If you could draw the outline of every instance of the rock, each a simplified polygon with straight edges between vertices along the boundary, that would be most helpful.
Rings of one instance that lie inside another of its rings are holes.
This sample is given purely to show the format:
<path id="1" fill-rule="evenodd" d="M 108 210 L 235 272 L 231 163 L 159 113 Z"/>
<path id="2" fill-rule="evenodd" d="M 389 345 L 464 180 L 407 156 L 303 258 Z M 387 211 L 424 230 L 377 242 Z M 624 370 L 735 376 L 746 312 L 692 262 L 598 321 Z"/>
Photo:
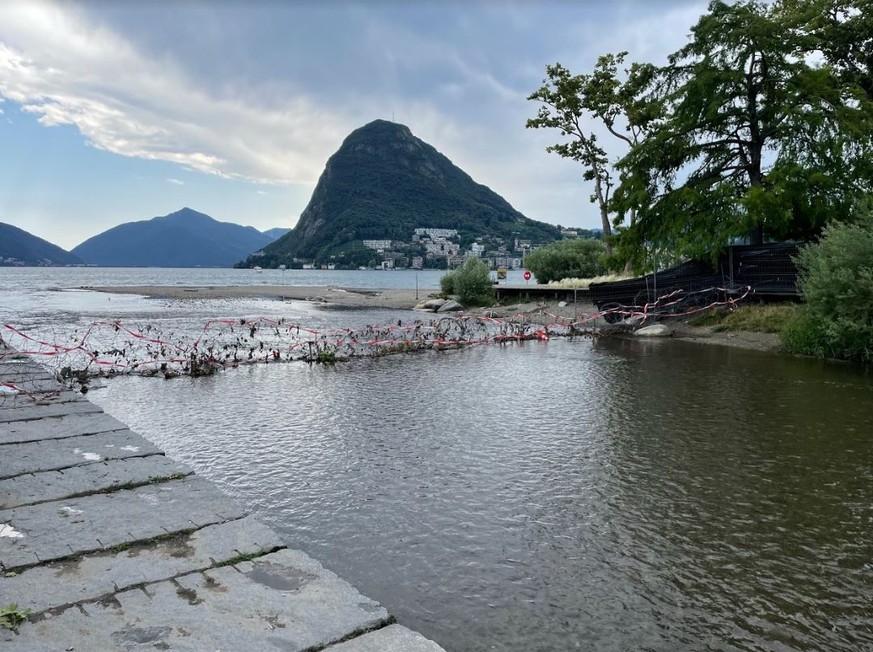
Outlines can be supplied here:
<path id="1" fill-rule="evenodd" d="M 566 301 L 561 301 L 558 303 L 558 307 L 563 308 L 567 306 L 568 305 Z"/>
<path id="2" fill-rule="evenodd" d="M 429 309 L 436 311 L 437 310 L 446 303 L 446 299 L 430 299 L 424 302 L 424 308 Z"/>
<path id="3" fill-rule="evenodd" d="M 638 329 L 633 334 L 640 337 L 667 337 L 672 335 L 672 330 L 664 324 L 655 324 Z"/>
<path id="4" fill-rule="evenodd" d="M 438 313 L 449 312 L 453 312 L 460 311 L 464 309 L 463 305 L 454 300 L 450 300 L 443 303 L 436 311 Z"/>
<path id="5" fill-rule="evenodd" d="M 427 306 L 428 302 L 421 302 L 414 306 L 413 310 L 417 311 L 428 312 L 435 312 L 436 309 Z"/>

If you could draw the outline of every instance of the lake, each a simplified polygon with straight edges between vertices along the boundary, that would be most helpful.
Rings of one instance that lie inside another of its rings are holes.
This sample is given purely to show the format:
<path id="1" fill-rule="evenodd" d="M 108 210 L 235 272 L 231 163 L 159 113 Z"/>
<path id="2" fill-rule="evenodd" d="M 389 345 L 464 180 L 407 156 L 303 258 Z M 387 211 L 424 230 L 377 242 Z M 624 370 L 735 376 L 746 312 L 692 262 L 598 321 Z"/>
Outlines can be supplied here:
<path id="1" fill-rule="evenodd" d="M 249 366 L 198 379 L 115 378 L 89 393 L 93 401 L 243 502 L 282 535 L 290 546 L 305 550 L 394 613 L 400 622 L 429 636 L 449 650 L 859 650 L 873 647 L 873 375 L 868 368 L 674 341 L 581 338 L 357 360 L 332 366 L 299 363 Z M 259 309 L 338 327 L 345 320 L 397 318 L 397 312 L 370 314 L 324 312 L 300 302 L 155 302 L 133 296 L 125 305 L 127 319 L 174 320 L 192 327 L 205 318 L 237 315 Z M 47 297 L 2 309 L 23 321 L 58 329 L 87 322 L 108 310 L 102 295 L 84 297 L 76 309 L 77 293 L 47 292 Z"/>

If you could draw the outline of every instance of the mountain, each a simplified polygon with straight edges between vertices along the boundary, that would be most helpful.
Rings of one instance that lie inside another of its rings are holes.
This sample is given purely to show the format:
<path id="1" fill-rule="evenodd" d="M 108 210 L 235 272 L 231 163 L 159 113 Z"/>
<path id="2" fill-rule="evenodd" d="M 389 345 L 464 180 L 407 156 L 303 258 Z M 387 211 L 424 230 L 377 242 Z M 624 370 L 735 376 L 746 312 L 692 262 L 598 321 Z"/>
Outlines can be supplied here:
<path id="1" fill-rule="evenodd" d="M 457 229 L 461 244 L 471 243 L 475 238 L 489 237 L 511 243 L 517 238 L 537 243 L 549 242 L 562 237 L 557 227 L 527 218 L 489 188 L 476 182 L 436 149 L 413 135 L 407 126 L 382 120 L 376 120 L 352 132 L 329 159 L 310 200 L 293 230 L 264 249 L 264 256 L 250 257 L 246 263 L 268 266 L 305 259 L 315 262 L 350 262 L 363 248 L 362 240 L 387 240 L 410 241 L 415 228 Z"/>
<path id="2" fill-rule="evenodd" d="M 290 231 L 292 229 L 277 227 L 279 228 L 274 228 L 261 232 L 266 236 L 268 236 L 273 242 Z"/>
<path id="3" fill-rule="evenodd" d="M 102 266 L 145 267 L 226 267 L 269 244 L 273 239 L 254 228 L 218 221 L 207 215 L 184 207 L 175 213 L 142 221 L 121 224 L 87 240 L 73 249 L 73 253 L 87 263 Z"/>
<path id="4" fill-rule="evenodd" d="M 15 265 L 38 266 L 65 265 L 82 264 L 81 260 L 74 255 L 47 241 L 9 224 L 0 223 L 0 265 L 6 266 Z"/>

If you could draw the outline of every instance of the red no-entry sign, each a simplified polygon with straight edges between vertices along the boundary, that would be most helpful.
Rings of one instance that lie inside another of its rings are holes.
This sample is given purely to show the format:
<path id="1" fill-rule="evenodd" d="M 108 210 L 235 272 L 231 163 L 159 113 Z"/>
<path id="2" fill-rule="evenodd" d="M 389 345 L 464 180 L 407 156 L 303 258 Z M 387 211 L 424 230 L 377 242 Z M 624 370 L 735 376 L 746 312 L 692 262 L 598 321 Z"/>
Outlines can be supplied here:
<path id="1" fill-rule="evenodd" d="M 527 281 L 529 281 L 531 277 L 531 272 L 526 270 L 523 275 L 524 279 Z"/>

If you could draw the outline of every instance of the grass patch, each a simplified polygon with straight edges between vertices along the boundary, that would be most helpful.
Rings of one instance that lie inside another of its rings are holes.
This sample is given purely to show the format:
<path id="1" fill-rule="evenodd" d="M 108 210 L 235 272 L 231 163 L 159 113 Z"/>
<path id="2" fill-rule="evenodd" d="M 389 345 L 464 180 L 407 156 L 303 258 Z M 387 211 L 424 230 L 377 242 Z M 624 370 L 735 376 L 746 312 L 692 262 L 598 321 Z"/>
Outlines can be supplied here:
<path id="1" fill-rule="evenodd" d="M 19 625 L 24 622 L 29 614 L 29 610 L 19 610 L 17 604 L 12 603 L 0 608 L 0 627 L 14 631 L 16 631 Z"/>
<path id="2" fill-rule="evenodd" d="M 749 304 L 740 306 L 731 311 L 725 308 L 717 308 L 710 310 L 691 320 L 689 324 L 693 326 L 705 326 L 712 327 L 716 331 L 742 331 L 772 333 L 780 333 L 788 322 L 792 320 L 799 309 L 798 304 L 788 303 L 776 304 Z"/>

